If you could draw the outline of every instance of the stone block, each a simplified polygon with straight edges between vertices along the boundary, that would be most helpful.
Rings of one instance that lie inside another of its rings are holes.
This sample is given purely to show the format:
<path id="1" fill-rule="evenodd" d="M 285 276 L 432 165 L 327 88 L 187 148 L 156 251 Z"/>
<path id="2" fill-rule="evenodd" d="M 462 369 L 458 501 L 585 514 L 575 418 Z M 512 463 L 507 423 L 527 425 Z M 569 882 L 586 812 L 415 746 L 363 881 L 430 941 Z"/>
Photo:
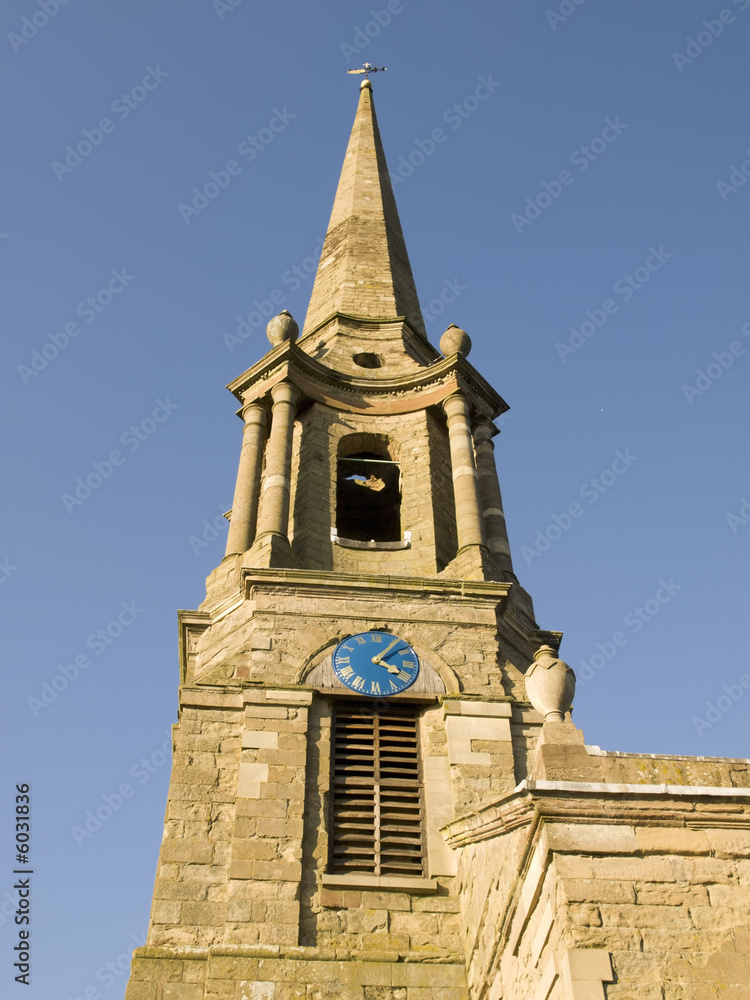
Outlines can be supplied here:
<path id="1" fill-rule="evenodd" d="M 183 924 L 202 926 L 209 925 L 218 926 L 223 924 L 226 918 L 226 903 L 200 902 L 186 902 L 182 904 L 182 920 Z"/>
<path id="2" fill-rule="evenodd" d="M 131 975 L 134 980 L 145 982 L 182 982 L 183 960 L 160 958 L 133 958 L 131 965 Z"/>
<path id="3" fill-rule="evenodd" d="M 571 980 L 588 980 L 611 982 L 613 977 L 610 956 L 609 952 L 603 949 L 567 949 L 562 962 L 563 968 L 568 970 Z"/>
<path id="4" fill-rule="evenodd" d="M 510 718 L 512 713 L 511 703 L 503 702 L 461 701 L 459 703 L 461 715 L 468 716 L 485 717 Z"/>
<path id="5" fill-rule="evenodd" d="M 126 988 L 124 1000 L 157 1000 L 157 991 L 158 987 L 156 983 L 149 983 L 137 982 L 131 979 Z"/>
<path id="6" fill-rule="evenodd" d="M 392 933 L 414 935 L 431 935 L 433 942 L 438 938 L 439 924 L 437 916 L 433 914 L 402 912 L 393 912 L 390 916 L 389 927 Z"/>
<path id="7" fill-rule="evenodd" d="M 202 840 L 184 840 L 168 839 L 163 842 L 161 850 L 161 860 L 168 862 L 186 862 L 207 864 L 211 862 L 213 854 L 213 844 Z"/>
<path id="8" fill-rule="evenodd" d="M 246 719 L 274 719 L 286 720 L 288 717 L 288 709 L 284 707 L 271 705 L 245 705 L 245 715 Z"/>
<path id="9" fill-rule="evenodd" d="M 279 734 L 273 731 L 245 729 L 242 735 L 242 748 L 255 748 L 276 749 L 278 746 Z"/>
<path id="10" fill-rule="evenodd" d="M 242 799 L 237 801 L 236 806 L 236 811 L 238 816 L 258 817 L 270 817 L 281 818 L 287 816 L 289 809 L 288 804 L 286 800 L 261 799 L 262 800 L 250 799 Z"/>
<path id="11" fill-rule="evenodd" d="M 259 838 L 246 839 L 248 840 L 237 839 L 233 842 L 232 849 L 232 860 L 239 860 L 250 859 L 265 860 L 269 861 L 277 859 L 278 855 L 278 851 L 274 842 L 270 842 Z"/>
<path id="12" fill-rule="evenodd" d="M 156 883 L 154 894 L 155 899 L 170 900 L 200 900 L 206 898 L 207 886 L 203 883 L 197 882 L 169 880 L 159 878 Z"/>
<path id="13" fill-rule="evenodd" d="M 400 910 L 410 911 L 412 907 L 410 897 L 404 893 L 392 892 L 382 892 L 364 891 L 362 894 L 362 905 L 368 908 L 399 911 Z"/>
<path id="14" fill-rule="evenodd" d="M 391 980 L 393 986 L 400 986 L 430 988 L 437 986 L 443 988 L 466 989 L 466 974 L 463 965 L 451 965 L 447 964 L 433 965 L 425 963 L 400 963 L 391 967 Z"/>
<path id="15" fill-rule="evenodd" d="M 615 824 L 563 823 L 555 822 L 548 825 L 547 834 L 550 849 L 554 851 L 575 852 L 586 854 L 600 854 L 635 853 L 639 848 L 633 829 L 629 826 Z"/>
<path id="16" fill-rule="evenodd" d="M 361 946 L 364 952 L 371 951 L 385 953 L 396 953 L 408 951 L 410 944 L 409 939 L 407 935 L 399 935 L 381 932 L 373 932 L 363 936 Z"/>
<path id="17" fill-rule="evenodd" d="M 289 819 L 277 817 L 265 817 L 256 819 L 255 824 L 257 836 L 287 838 L 301 838 L 303 834 L 304 824 L 302 819 Z"/>
<path id="18" fill-rule="evenodd" d="M 362 905 L 362 893 L 350 890 L 338 890 L 322 887 L 319 891 L 318 897 L 320 905 L 324 907 L 335 908 L 341 908 L 358 907 Z"/>
<path id="19" fill-rule="evenodd" d="M 256 763 L 242 762 L 239 766 L 237 789 L 237 797 L 242 798 L 260 798 L 261 790 L 268 777 L 268 763 Z"/>
<path id="20" fill-rule="evenodd" d="M 253 861 L 253 878 L 261 880 L 265 880 L 293 882 L 298 882 L 301 877 L 301 864 L 294 862 L 272 861 Z"/>
<path id="21" fill-rule="evenodd" d="M 468 1000 L 468 990 L 464 987 L 445 987 L 436 986 L 432 987 L 409 987 L 406 1000 Z M 395 992 L 392 997 L 397 1000 Z M 441 966 L 435 966 L 436 970 Z"/>
<path id="22" fill-rule="evenodd" d="M 234 860 L 230 863 L 228 875 L 230 879 L 239 879 L 244 880 L 253 878 L 253 861 L 249 860 Z"/>
<path id="23" fill-rule="evenodd" d="M 414 912 L 431 912 L 454 913 L 460 912 L 460 898 L 453 896 L 428 896 L 415 898 L 411 899 L 411 907 Z"/>
<path id="24" fill-rule="evenodd" d="M 168 900 L 158 899 L 154 901 L 151 914 L 151 921 L 156 924 L 174 924 L 179 923 L 182 906 L 182 902 L 178 900 Z"/>
<path id="25" fill-rule="evenodd" d="M 204 994 L 204 988 L 203 984 L 181 983 L 167 983 L 162 988 L 162 1000 L 203 1000 Z"/>
<path id="26" fill-rule="evenodd" d="M 653 857 L 638 857 L 614 856 L 616 857 L 594 858 L 589 861 L 593 873 L 590 877 L 625 881 L 629 880 L 637 882 L 673 883 L 676 879 L 672 859 Z M 578 859 L 567 856 L 564 862 L 575 864 Z M 560 857 L 556 861 L 556 866 L 561 866 L 564 858 Z M 559 867 L 558 871 L 562 874 L 563 868 Z"/>
<path id="27" fill-rule="evenodd" d="M 708 837 L 704 831 L 681 828 L 659 827 L 635 827 L 635 834 L 639 850 L 645 853 L 680 854 L 709 854 L 711 847 Z"/>
<path id="28" fill-rule="evenodd" d="M 582 902 L 599 903 L 603 902 L 616 903 L 635 903 L 635 893 L 632 883 L 628 882 L 603 879 L 582 880 L 578 879 L 566 879 L 561 882 L 561 888 L 564 895 L 570 902 Z"/>
<path id="29" fill-rule="evenodd" d="M 750 830 L 742 829 L 715 829 L 711 828 L 705 830 L 705 834 L 716 857 L 723 858 L 729 858 L 743 856 L 750 856 Z"/>

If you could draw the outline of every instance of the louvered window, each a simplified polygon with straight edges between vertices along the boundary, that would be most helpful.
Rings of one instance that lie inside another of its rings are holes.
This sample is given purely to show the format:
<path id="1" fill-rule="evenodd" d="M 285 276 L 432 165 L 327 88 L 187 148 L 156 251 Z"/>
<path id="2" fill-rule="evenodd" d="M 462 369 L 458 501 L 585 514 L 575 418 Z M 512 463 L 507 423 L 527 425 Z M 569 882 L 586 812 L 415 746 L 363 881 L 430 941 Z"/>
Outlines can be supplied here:
<path id="1" fill-rule="evenodd" d="M 359 872 L 380 875 L 406 875 L 420 877 L 423 873 L 423 813 L 419 761 L 417 718 L 415 710 L 406 705 L 361 702 L 340 702 L 335 706 L 332 759 L 332 811 L 330 871 L 336 874 Z"/>

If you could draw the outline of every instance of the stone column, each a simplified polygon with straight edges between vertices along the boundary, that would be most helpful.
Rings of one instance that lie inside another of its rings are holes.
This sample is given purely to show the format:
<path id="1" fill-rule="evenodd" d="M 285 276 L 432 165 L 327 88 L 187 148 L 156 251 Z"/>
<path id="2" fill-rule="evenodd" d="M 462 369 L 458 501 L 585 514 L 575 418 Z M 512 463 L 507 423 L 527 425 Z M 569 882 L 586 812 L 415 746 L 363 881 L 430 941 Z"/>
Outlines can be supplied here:
<path id="1" fill-rule="evenodd" d="M 480 546 L 485 545 L 479 499 L 477 475 L 469 419 L 468 403 L 462 393 L 455 393 L 443 401 L 443 408 L 447 417 L 449 436 L 459 552 L 464 547 L 475 545 Z"/>
<path id="2" fill-rule="evenodd" d="M 262 402 L 255 400 L 243 408 L 244 427 L 242 445 L 226 550 L 226 555 L 242 553 L 249 549 L 254 539 L 259 500 L 263 446 L 265 441 L 267 417 L 267 408 Z"/>
<path id="3" fill-rule="evenodd" d="M 513 576 L 513 569 L 500 488 L 494 456 L 494 445 L 492 439 L 494 427 L 491 421 L 481 417 L 474 427 L 474 443 L 482 511 L 488 547 L 494 555 L 501 570 Z"/>
<path id="4" fill-rule="evenodd" d="M 287 539 L 290 500 L 292 438 L 299 391 L 292 383 L 283 382 L 276 385 L 270 392 L 273 400 L 271 429 L 268 444 L 263 499 L 257 534 L 275 534 Z"/>

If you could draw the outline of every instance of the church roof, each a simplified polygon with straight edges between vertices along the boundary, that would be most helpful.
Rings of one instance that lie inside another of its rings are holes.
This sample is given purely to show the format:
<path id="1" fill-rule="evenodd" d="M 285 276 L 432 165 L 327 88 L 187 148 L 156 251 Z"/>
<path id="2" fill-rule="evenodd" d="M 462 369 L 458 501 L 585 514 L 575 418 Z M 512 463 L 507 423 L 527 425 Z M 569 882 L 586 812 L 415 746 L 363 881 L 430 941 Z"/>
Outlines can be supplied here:
<path id="1" fill-rule="evenodd" d="M 386 162 L 374 107 L 370 80 L 364 80 L 361 86 L 359 102 L 341 173 L 333 207 L 302 334 L 303 338 L 337 313 L 364 319 L 386 321 L 404 318 L 412 329 L 425 338 L 425 329 Z"/>

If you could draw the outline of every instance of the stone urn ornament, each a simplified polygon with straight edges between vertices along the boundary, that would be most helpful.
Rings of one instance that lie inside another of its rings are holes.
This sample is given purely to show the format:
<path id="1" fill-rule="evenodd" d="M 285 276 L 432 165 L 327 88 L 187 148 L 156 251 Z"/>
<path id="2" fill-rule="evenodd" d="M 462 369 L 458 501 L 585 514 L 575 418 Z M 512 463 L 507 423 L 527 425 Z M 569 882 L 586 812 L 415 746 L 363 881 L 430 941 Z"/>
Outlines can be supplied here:
<path id="1" fill-rule="evenodd" d="M 446 358 L 455 354 L 460 354 L 467 357 L 471 349 L 471 340 L 468 333 L 454 324 L 450 324 L 440 339 L 440 351 Z"/>
<path id="2" fill-rule="evenodd" d="M 280 314 L 271 319 L 267 325 L 266 331 L 268 339 L 273 346 L 276 346 L 287 341 L 293 343 L 296 341 L 299 331 L 298 325 L 291 315 L 287 310 L 283 310 Z"/>
<path id="3" fill-rule="evenodd" d="M 555 648 L 543 644 L 534 655 L 534 659 L 525 676 L 527 696 L 532 705 L 544 718 L 545 722 L 562 722 L 573 701 L 576 680 L 574 672 L 566 663 L 557 657 Z"/>

